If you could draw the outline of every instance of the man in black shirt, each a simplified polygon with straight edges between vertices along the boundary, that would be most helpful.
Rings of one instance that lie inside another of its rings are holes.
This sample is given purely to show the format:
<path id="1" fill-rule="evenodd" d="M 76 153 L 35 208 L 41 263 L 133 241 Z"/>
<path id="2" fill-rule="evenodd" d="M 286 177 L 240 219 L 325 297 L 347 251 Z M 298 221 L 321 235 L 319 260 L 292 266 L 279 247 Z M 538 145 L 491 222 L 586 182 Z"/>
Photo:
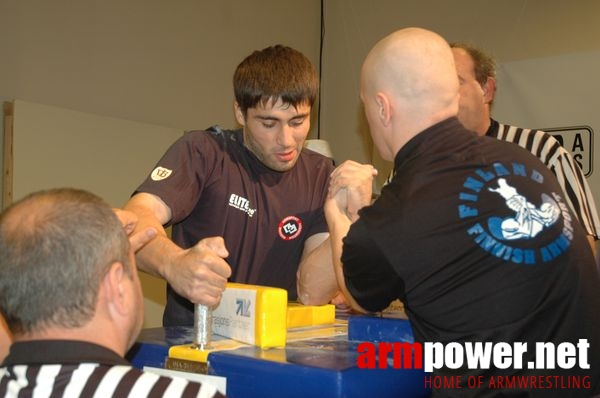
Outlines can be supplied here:
<path id="1" fill-rule="evenodd" d="M 167 300 L 163 321 L 164 326 L 193 324 L 193 302 L 213 307 L 218 304 L 227 281 L 280 287 L 286 289 L 290 300 L 298 298 L 306 304 L 326 303 L 338 292 L 336 287 L 326 290 L 320 287 L 320 274 L 309 270 L 314 266 L 331 265 L 327 227 L 322 210 L 333 165 L 331 159 L 303 148 L 310 126 L 310 114 L 318 89 L 318 79 L 313 65 L 303 54 L 289 47 L 277 45 L 253 53 L 243 60 L 234 72 L 235 116 L 242 128 L 234 132 L 215 127 L 205 131 L 189 132 L 171 146 L 129 201 L 125 207 L 138 215 L 140 227 L 150 225 L 159 230 L 159 236 L 137 254 L 139 268 L 168 281 Z M 162 227 L 173 225 L 172 242 Z"/>
<path id="2" fill-rule="evenodd" d="M 395 176 L 370 206 L 372 166 L 346 162 L 332 173 L 330 195 L 324 206 L 332 240 L 334 268 L 338 283 L 355 309 L 372 312 L 382 310 L 394 299 L 402 299 L 418 342 L 463 343 L 469 342 L 526 343 L 528 348 L 521 358 L 525 366 L 486 369 L 464 365 L 456 370 L 445 366 L 434 370 L 433 376 L 462 376 L 457 388 L 450 391 L 434 388 L 434 396 L 493 396 L 515 394 L 522 396 L 568 396 L 587 397 L 600 393 L 600 325 L 597 320 L 600 303 L 600 282 L 594 270 L 592 253 L 580 224 L 576 222 L 553 175 L 536 157 L 519 147 L 466 130 L 457 119 L 459 86 L 451 50 L 442 37 L 423 29 L 409 28 L 394 33 L 380 41 L 371 51 L 364 62 L 361 77 L 361 96 L 374 142 L 383 158 L 394 161 Z M 536 360 L 536 342 L 577 345 L 582 338 L 589 343 L 588 362 L 566 369 L 531 369 L 528 365 Z M 494 385 L 495 389 L 473 389 L 467 385 L 469 377 L 518 377 L 569 377 L 584 382 L 580 389 L 518 388 Z"/>

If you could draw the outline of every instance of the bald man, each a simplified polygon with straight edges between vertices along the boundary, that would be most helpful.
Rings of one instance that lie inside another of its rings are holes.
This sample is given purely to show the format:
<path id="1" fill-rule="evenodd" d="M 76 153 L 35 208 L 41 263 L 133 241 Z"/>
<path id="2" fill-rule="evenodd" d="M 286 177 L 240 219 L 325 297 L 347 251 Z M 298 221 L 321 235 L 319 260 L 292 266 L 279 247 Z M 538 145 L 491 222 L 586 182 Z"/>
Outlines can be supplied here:
<path id="1" fill-rule="evenodd" d="M 370 206 L 373 166 L 347 161 L 332 172 L 330 190 L 325 209 L 332 245 L 335 277 L 355 310 L 374 312 L 384 309 L 395 299 L 402 299 L 418 342 L 449 342 L 527 343 L 528 349 L 518 357 L 526 365 L 536 359 L 535 342 L 571 343 L 575 348 L 582 338 L 589 344 L 586 361 L 568 369 L 500 369 L 491 364 L 491 369 L 453 369 L 443 366 L 433 372 L 434 376 L 462 376 L 454 380 L 456 389 L 434 389 L 433 397 L 496 396 L 515 393 L 505 385 L 488 390 L 491 376 L 544 378 L 544 389 L 529 385 L 519 390 L 519 396 L 589 397 L 600 392 L 600 325 L 597 320 L 600 303 L 600 281 L 592 266 L 594 260 L 583 230 L 570 211 L 560 187 L 549 170 L 530 153 L 508 143 L 478 135 L 464 128 L 457 118 L 459 84 L 451 51 L 445 40 L 435 33 L 417 28 L 408 28 L 393 33 L 376 44 L 365 59 L 361 74 L 361 97 L 373 140 L 383 158 L 394 162 L 395 175 L 376 201 Z M 545 376 L 571 377 L 588 383 L 566 391 Z M 468 388 L 469 377 L 482 378 L 483 388 Z"/>

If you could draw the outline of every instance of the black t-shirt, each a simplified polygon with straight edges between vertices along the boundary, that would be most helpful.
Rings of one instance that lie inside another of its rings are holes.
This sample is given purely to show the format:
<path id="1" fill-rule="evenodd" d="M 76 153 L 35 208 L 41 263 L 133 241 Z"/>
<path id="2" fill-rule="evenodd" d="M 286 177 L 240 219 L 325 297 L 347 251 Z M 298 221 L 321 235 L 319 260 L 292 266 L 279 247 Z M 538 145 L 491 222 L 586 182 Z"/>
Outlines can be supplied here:
<path id="1" fill-rule="evenodd" d="M 348 288 L 359 304 L 371 311 L 381 310 L 397 297 L 403 301 L 418 342 L 527 342 L 529 347 L 523 363 L 533 360 L 535 342 L 578 343 L 578 339 L 588 339 L 590 370 L 544 370 L 515 369 L 483 371 L 462 369 L 456 370 L 443 369 L 435 373 L 453 375 L 510 374 L 591 375 L 592 391 L 598 393 L 600 372 L 600 325 L 597 320 L 600 309 L 600 285 L 592 254 L 582 229 L 563 198 L 561 189 L 552 173 L 535 157 L 520 147 L 488 137 L 479 137 L 463 128 L 456 119 L 452 118 L 431 127 L 410 140 L 395 157 L 395 177 L 374 204 L 361 210 L 359 220 L 352 225 L 344 242 L 342 259 Z M 465 387 L 452 392 L 450 396 L 470 396 L 482 392 Z M 552 396 L 552 390 L 534 390 L 532 395 Z M 560 396 L 570 396 L 563 390 L 553 390 Z"/>
<path id="2" fill-rule="evenodd" d="M 322 208 L 326 194 L 333 165 L 331 159 L 306 149 L 302 151 L 296 164 L 291 170 L 284 172 L 273 171 L 262 164 L 244 145 L 242 131 L 225 131 L 217 128 L 213 131 L 195 131 L 187 133 L 172 145 L 137 192 L 147 192 L 159 196 L 172 210 L 172 238 L 181 248 L 189 248 L 205 237 L 222 236 L 229 252 L 228 262 L 232 269 L 231 281 L 236 282 L 280 287 L 288 290 L 289 299 L 296 299 L 296 272 L 306 239 L 314 234 L 328 231 Z M 193 325 L 193 304 L 177 295 L 169 286 L 164 319 L 164 325 Z"/>

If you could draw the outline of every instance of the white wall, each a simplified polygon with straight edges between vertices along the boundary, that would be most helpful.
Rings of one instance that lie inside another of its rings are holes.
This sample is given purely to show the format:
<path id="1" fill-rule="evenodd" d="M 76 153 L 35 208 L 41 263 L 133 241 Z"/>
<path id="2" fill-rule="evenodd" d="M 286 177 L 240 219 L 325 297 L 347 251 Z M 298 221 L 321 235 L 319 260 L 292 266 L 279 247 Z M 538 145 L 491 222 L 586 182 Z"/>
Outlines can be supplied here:
<path id="1" fill-rule="evenodd" d="M 3 51 L 0 66 L 0 98 L 19 99 L 81 111 L 164 126 L 171 126 L 186 129 L 206 127 L 216 123 L 232 126 L 232 74 L 238 63 L 252 51 L 278 43 L 290 45 L 304 52 L 315 62 L 318 58 L 319 26 L 319 0 L 256 0 L 209 0 L 79 0 L 0 0 L 0 47 Z"/>

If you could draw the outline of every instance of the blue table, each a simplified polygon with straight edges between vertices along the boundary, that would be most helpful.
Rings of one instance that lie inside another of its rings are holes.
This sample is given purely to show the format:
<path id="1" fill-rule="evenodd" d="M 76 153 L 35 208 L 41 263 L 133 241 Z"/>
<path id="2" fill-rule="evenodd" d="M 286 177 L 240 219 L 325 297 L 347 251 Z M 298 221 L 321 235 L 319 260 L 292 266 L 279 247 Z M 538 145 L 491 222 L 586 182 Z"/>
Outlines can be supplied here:
<path id="1" fill-rule="evenodd" d="M 306 328 L 288 331 L 288 341 L 285 348 L 262 349 L 252 346 L 247 346 L 233 350 L 209 353 L 208 374 L 227 377 L 227 396 L 235 398 L 270 397 L 274 396 L 283 397 L 428 397 L 431 391 L 425 388 L 423 379 L 426 374 L 422 369 L 395 369 L 390 366 L 384 369 L 360 369 L 357 365 L 357 345 L 363 341 L 414 341 L 410 325 L 407 320 L 359 316 L 351 316 L 348 320 L 334 326 Z M 168 354 L 168 348 L 173 345 L 189 344 L 192 340 L 192 328 L 180 327 L 144 329 L 137 342 L 128 354 L 128 359 L 137 367 L 149 366 L 163 368 Z"/>

